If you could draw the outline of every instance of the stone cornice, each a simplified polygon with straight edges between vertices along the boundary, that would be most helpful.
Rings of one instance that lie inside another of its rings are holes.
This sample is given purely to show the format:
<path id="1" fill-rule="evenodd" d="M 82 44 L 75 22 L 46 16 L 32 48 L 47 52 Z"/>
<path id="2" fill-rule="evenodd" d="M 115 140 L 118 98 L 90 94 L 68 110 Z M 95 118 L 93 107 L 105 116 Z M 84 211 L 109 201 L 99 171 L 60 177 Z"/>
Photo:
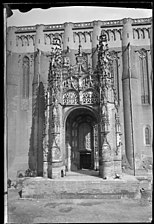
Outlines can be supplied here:
<path id="1" fill-rule="evenodd" d="M 123 19 L 119 20 L 116 20 L 100 21 L 101 23 L 101 27 L 110 27 L 123 26 Z M 73 30 L 80 29 L 92 29 L 94 25 L 94 20 L 93 22 L 73 23 Z M 64 24 L 53 24 L 51 25 L 44 25 L 44 32 L 47 31 L 60 31 L 64 30 Z M 142 18 L 132 19 L 133 21 L 132 25 L 147 25 L 152 23 L 152 19 L 151 17 L 149 18 Z M 17 28 L 16 33 L 23 33 L 32 32 L 36 32 L 36 26 L 22 26 L 18 27 L 15 28 Z"/>

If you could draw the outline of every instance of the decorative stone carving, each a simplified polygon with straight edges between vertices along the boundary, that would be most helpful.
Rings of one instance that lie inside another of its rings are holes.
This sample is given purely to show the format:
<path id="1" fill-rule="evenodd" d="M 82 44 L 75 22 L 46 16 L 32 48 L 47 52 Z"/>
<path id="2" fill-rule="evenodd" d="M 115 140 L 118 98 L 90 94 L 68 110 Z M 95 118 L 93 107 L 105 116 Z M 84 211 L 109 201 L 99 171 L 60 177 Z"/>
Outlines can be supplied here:
<path id="1" fill-rule="evenodd" d="M 89 74 L 91 75 L 87 75 L 81 78 L 80 87 L 83 91 L 84 91 L 89 88 L 91 88 L 95 89 L 95 87 L 98 91 L 98 80 L 96 76 Z"/>
<path id="2" fill-rule="evenodd" d="M 70 67 L 70 61 L 69 57 L 63 57 L 63 66 L 66 67 Z"/>
<path id="3" fill-rule="evenodd" d="M 59 161 L 61 157 L 60 149 L 56 147 L 53 147 L 52 150 L 52 161 L 54 162 L 55 161 Z"/>
<path id="4" fill-rule="evenodd" d="M 78 104 L 78 96 L 77 92 L 73 91 L 70 91 L 66 93 L 63 95 L 63 104 L 66 105 L 73 105 L 76 104 L 74 105 Z"/>
<path id="5" fill-rule="evenodd" d="M 138 51 L 139 55 L 139 57 L 143 59 L 144 58 L 147 56 L 147 50 L 146 50 L 143 48 Z"/>
<path id="6" fill-rule="evenodd" d="M 98 57 L 98 62 L 97 69 L 100 79 L 100 109 L 101 107 L 100 114 L 100 125 L 102 140 L 102 144 L 100 154 L 100 174 L 102 178 L 114 177 L 114 172 L 119 173 L 121 168 L 121 159 L 118 157 L 118 160 L 113 156 L 115 152 L 113 147 L 114 143 L 114 138 L 114 134 L 116 139 L 120 144 L 120 130 L 119 132 L 120 126 L 119 118 L 117 115 L 113 121 L 113 114 L 119 113 L 118 112 L 118 106 L 116 93 L 116 89 L 114 86 L 114 78 L 112 72 L 113 54 L 113 53 L 109 52 L 106 34 L 102 30 L 99 42 Z M 117 144 L 116 151 L 116 157 L 121 155 L 119 150 L 121 149 L 119 144 Z M 116 129 L 115 134 L 113 131 L 115 127 L 116 125 Z M 116 170 L 114 170 L 114 169 L 114 164 L 116 168 Z"/>
<path id="7" fill-rule="evenodd" d="M 78 89 L 78 80 L 75 76 L 71 76 L 69 77 L 63 81 L 63 91 L 65 92 L 69 90 L 73 89 L 77 91 Z"/>
<path id="8" fill-rule="evenodd" d="M 93 90 L 88 90 L 90 91 L 86 91 L 82 93 L 82 104 L 98 104 L 99 102 L 99 96 L 98 92 L 97 92 Z"/>
<path id="9" fill-rule="evenodd" d="M 111 154 L 111 148 L 108 142 L 107 143 L 107 139 L 105 136 L 104 139 L 101 152 L 102 156 L 101 154 L 102 163 L 104 160 L 105 162 L 113 160 L 112 159 L 112 154 L 111 156 L 112 152 Z"/>

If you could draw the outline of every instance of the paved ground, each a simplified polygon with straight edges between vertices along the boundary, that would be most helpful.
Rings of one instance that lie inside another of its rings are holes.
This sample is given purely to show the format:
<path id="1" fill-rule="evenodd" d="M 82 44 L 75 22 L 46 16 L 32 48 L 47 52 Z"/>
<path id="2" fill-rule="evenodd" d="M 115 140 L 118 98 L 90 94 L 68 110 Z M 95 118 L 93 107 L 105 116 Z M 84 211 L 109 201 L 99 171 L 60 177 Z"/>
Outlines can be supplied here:
<path id="1" fill-rule="evenodd" d="M 136 200 L 130 199 L 67 199 L 61 199 L 57 200 L 53 199 L 39 199 L 41 200 L 33 199 L 19 199 L 18 195 L 17 190 L 13 189 L 9 189 L 8 198 L 8 223 L 20 223 L 24 224 L 41 223 L 116 223 L 137 222 L 146 223 L 151 222 L 152 216 L 152 208 L 151 201 L 148 197 L 148 193 L 144 192 L 141 199 Z"/>

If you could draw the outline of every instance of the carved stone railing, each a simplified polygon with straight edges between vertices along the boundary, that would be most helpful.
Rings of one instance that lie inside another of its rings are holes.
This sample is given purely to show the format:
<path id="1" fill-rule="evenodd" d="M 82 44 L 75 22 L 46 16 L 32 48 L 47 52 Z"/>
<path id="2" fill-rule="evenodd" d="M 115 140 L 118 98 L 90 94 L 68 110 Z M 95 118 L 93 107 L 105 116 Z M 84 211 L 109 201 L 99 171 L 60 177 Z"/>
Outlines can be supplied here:
<path id="1" fill-rule="evenodd" d="M 36 26 L 19 26 L 21 27 L 17 27 L 17 29 L 16 33 L 30 32 L 33 32 L 31 31 L 35 32 L 36 30 Z"/>
<path id="2" fill-rule="evenodd" d="M 106 26 L 106 27 L 110 26 L 114 26 L 121 25 L 122 27 L 123 23 L 122 20 L 111 20 L 107 21 L 102 21 L 102 25 L 103 27 Z"/>
<path id="3" fill-rule="evenodd" d="M 149 18 L 143 18 L 133 19 L 133 25 L 140 24 L 145 24 L 150 23 L 151 25 L 152 21 L 152 18 L 151 17 Z"/>
<path id="4" fill-rule="evenodd" d="M 92 28 L 93 26 L 93 22 L 85 22 L 81 23 L 74 23 L 74 28 Z"/>
<path id="5" fill-rule="evenodd" d="M 59 30 L 60 28 L 60 30 L 64 29 L 64 24 L 55 24 L 51 25 L 45 25 L 45 27 L 44 31 L 49 30 Z"/>
<path id="6" fill-rule="evenodd" d="M 106 21 L 101 21 L 102 25 L 100 26 L 105 27 L 123 26 L 123 20 L 110 20 Z M 16 33 L 33 32 L 37 31 L 36 30 L 36 26 L 19 26 L 21 27 L 17 27 L 17 29 Z M 74 23 L 74 27 L 73 28 L 74 30 L 77 29 L 93 28 L 93 22 L 85 22 L 81 23 Z M 50 25 L 45 25 L 44 31 L 63 30 L 64 30 L 64 24 L 54 24 Z M 133 25 L 147 24 L 151 24 L 152 23 L 152 19 L 151 17 L 149 18 L 141 18 L 133 19 Z"/>

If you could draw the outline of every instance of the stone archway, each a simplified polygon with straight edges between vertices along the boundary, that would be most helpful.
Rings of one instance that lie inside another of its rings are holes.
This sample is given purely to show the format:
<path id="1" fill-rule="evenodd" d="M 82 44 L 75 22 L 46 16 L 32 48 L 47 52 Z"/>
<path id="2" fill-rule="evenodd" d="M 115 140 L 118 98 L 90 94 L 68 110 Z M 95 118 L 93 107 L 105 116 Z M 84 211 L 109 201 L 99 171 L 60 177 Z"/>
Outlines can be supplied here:
<path id="1" fill-rule="evenodd" d="M 99 157 L 98 159 L 99 142 L 98 123 L 98 119 L 97 112 L 95 112 L 92 108 L 86 107 L 77 107 L 72 110 L 71 109 L 67 115 L 65 123 L 65 159 L 66 171 L 76 171 L 82 169 L 93 169 L 97 170 L 99 161 L 98 163 Z"/>

